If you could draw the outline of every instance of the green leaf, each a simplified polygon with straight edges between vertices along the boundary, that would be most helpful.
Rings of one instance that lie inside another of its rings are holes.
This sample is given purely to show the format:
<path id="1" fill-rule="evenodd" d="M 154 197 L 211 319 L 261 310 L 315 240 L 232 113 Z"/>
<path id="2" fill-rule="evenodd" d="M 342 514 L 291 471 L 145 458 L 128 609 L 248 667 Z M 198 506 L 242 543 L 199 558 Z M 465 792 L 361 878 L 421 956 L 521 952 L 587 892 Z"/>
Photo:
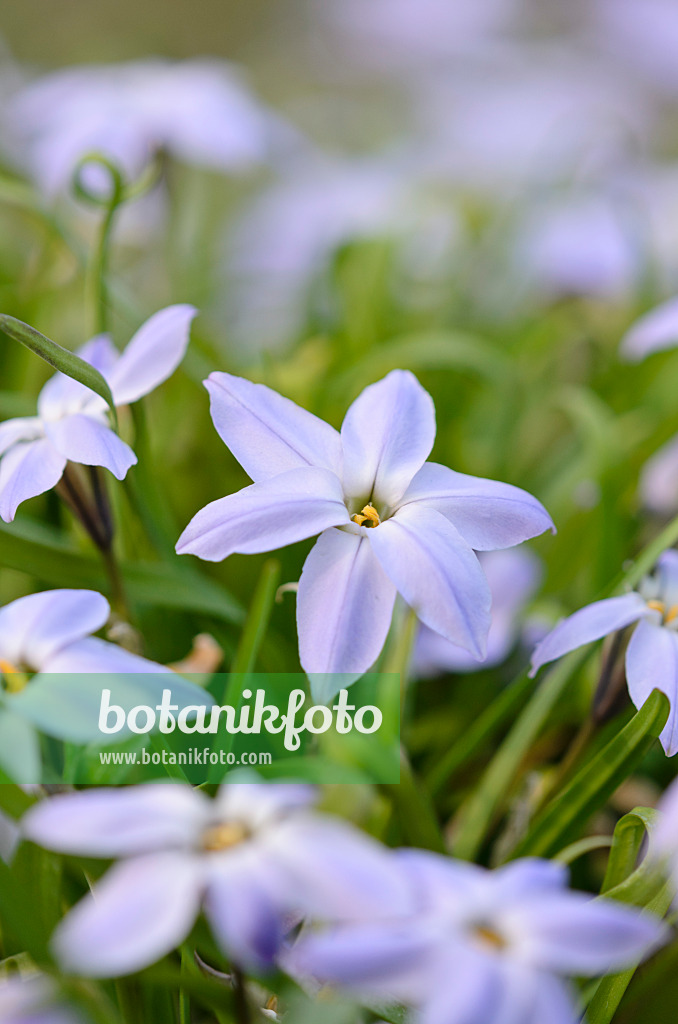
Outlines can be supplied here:
<path id="1" fill-rule="evenodd" d="M 616 825 L 604 880 L 601 889 L 603 894 L 625 881 L 635 869 L 641 847 L 646 837 L 654 826 L 657 818 L 657 810 L 645 807 L 637 807 L 622 817 Z"/>
<path id="2" fill-rule="evenodd" d="M 110 408 L 114 422 L 117 429 L 117 414 L 112 394 L 104 377 L 92 366 L 73 353 L 62 347 L 27 324 L 7 314 L 0 314 L 0 330 L 32 351 L 57 370 L 80 383 L 101 397 Z"/>
<path id="3" fill-rule="evenodd" d="M 658 690 L 654 690 L 643 706 L 618 735 L 581 769 L 573 779 L 548 805 L 532 824 L 525 837 L 511 851 L 510 857 L 529 856 L 549 857 L 556 852 L 571 833 L 584 826 L 594 812 L 604 804 L 619 785 L 631 774 L 662 730 L 667 720 L 670 708 L 667 697 Z"/>
<path id="4" fill-rule="evenodd" d="M 109 581 L 99 559 L 84 555 L 56 531 L 38 522 L 22 518 L 9 525 L 0 523 L 0 566 L 24 572 L 54 586 L 92 589 L 108 593 Z M 135 602 L 212 616 L 233 623 L 241 622 L 245 616 L 242 607 L 223 586 L 178 561 L 165 563 L 122 563 L 120 569 L 130 599 Z"/>
<path id="5" fill-rule="evenodd" d="M 458 820 L 456 837 L 452 850 L 455 857 L 471 860 L 476 858 L 488 829 L 499 810 L 507 792 L 513 784 L 522 762 L 569 683 L 574 672 L 581 666 L 587 655 L 587 651 L 577 651 L 567 656 L 546 675 L 489 765 L 477 788 L 462 808 Z"/>
<path id="6" fill-rule="evenodd" d="M 673 886 L 665 880 L 654 860 L 646 855 L 639 867 L 635 867 L 641 846 L 647 836 L 652 842 L 652 832 L 657 816 L 654 810 L 639 806 L 619 820 L 616 827 L 607 871 L 601 892 L 605 898 L 611 898 L 640 907 L 662 918 L 669 908 L 674 894 Z M 610 1024 L 636 969 L 632 967 L 623 972 L 605 977 L 600 981 L 591 998 L 586 1015 L 587 1024 Z"/>

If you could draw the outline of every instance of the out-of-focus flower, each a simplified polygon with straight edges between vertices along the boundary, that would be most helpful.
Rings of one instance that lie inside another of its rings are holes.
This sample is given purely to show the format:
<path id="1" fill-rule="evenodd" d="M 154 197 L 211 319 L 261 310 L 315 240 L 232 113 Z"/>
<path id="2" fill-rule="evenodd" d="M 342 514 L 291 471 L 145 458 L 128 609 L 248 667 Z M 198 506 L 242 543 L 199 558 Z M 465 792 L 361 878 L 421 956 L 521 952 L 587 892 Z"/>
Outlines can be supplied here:
<path id="1" fill-rule="evenodd" d="M 52 980 L 38 974 L 25 977 L 14 977 L 0 981 L 0 1019 L 3 1024 L 85 1024 L 85 1019 L 80 1012 L 69 1005 L 61 998 Z"/>
<path id="2" fill-rule="evenodd" d="M 678 66 L 676 60 L 678 49 L 678 9 L 672 0 L 598 0 L 589 7 L 597 33 L 600 46 L 622 60 L 626 76 L 634 68 L 650 83 L 673 94 L 678 90 Z"/>
<path id="3" fill-rule="evenodd" d="M 444 249 L 449 252 L 458 231 L 454 212 L 430 205 L 408 162 L 393 154 L 368 160 L 344 160 L 314 157 L 297 164 L 254 200 L 230 230 L 226 274 L 231 284 L 224 312 L 230 318 L 232 335 L 260 348 L 289 340 L 301 327 L 309 288 L 323 276 L 338 248 L 347 243 L 386 238 L 417 248 L 416 260 L 421 263 L 423 251 Z"/>
<path id="4" fill-rule="evenodd" d="M 538 208 L 529 214 L 516 242 L 516 261 L 521 276 L 530 289 L 535 289 L 550 298 L 568 296 L 590 296 L 613 300 L 625 297 L 641 273 L 639 248 L 619 211 L 607 199 L 585 196 L 549 204 L 546 208 Z"/>
<path id="5" fill-rule="evenodd" d="M 479 560 L 488 582 L 491 594 L 491 623 L 487 638 L 486 656 L 480 663 L 467 652 L 426 627 L 420 629 L 414 651 L 412 669 L 414 675 L 421 678 L 446 672 L 465 673 L 494 666 L 505 660 L 519 637 L 522 616 L 526 605 L 537 591 L 542 575 L 541 562 L 535 554 L 527 549 L 520 548 L 480 553 Z"/>
<path id="6" fill-rule="evenodd" d="M 651 354 L 678 346 L 678 298 L 673 298 L 645 314 L 631 327 L 622 340 L 620 353 L 623 357 L 631 361 L 639 361 Z"/>
<path id="7" fill-rule="evenodd" d="M 645 463 L 640 476 L 639 489 L 643 506 L 649 510 L 660 515 L 672 515 L 678 507 L 678 435 L 665 444 Z"/>
<path id="8" fill-rule="evenodd" d="M 223 786 L 214 800 L 185 785 L 148 785 L 118 790 L 93 790 L 51 798 L 31 808 L 22 820 L 24 836 L 49 849 L 92 857 L 123 858 L 67 916 L 56 930 L 52 945 L 63 967 L 78 974 L 104 977 L 129 973 L 153 962 L 180 944 L 189 932 L 202 906 L 221 949 L 241 967 L 256 971 L 270 969 L 289 925 L 308 913 L 335 920 L 360 919 L 385 906 L 404 907 L 404 886 L 385 849 L 344 822 L 312 812 L 313 791 L 306 786 L 250 783 Z"/>
<path id="9" fill-rule="evenodd" d="M 630 697 L 637 709 L 642 706 L 655 688 L 661 690 L 668 698 L 671 708 L 668 720 L 660 736 L 666 755 L 671 756 L 678 752 L 678 551 L 668 550 L 662 554 L 653 573 L 642 580 L 637 590 L 622 596 L 605 599 L 584 607 L 559 623 L 537 646 L 532 657 L 532 676 L 542 666 L 580 647 L 637 622 L 626 652 L 626 676 Z"/>
<path id="10" fill-rule="evenodd" d="M 167 671 L 157 664 L 92 635 L 104 626 L 110 615 L 110 607 L 107 600 L 96 591 L 59 589 L 28 595 L 18 599 L 0 609 L 0 673 L 5 674 L 32 672 L 63 673 L 74 672 L 127 673 Z"/>
<path id="11" fill-rule="evenodd" d="M 41 188 L 51 195 L 67 188 L 77 164 L 87 153 L 98 152 L 114 162 L 130 180 L 136 178 L 158 151 L 166 151 L 179 160 L 227 172 L 242 172 L 265 160 L 278 127 L 275 118 L 258 104 L 233 68 L 222 61 L 192 60 L 174 63 L 160 60 L 138 62 L 66 68 L 38 79 L 18 91 L 6 107 L 6 131 L 15 138 L 17 156 Z M 107 186 L 94 166 L 86 171 L 86 183 L 95 190 Z"/>
<path id="12" fill-rule="evenodd" d="M 0 516 L 6 523 L 13 520 L 19 504 L 52 488 L 60 481 L 68 461 L 107 468 L 120 480 L 137 461 L 134 451 L 109 427 L 107 403 L 92 391 L 62 373 L 57 373 L 44 386 L 38 398 L 38 416 L 8 420 L 0 425 Z M 122 353 L 118 353 L 107 335 L 96 336 L 77 353 L 103 375 L 110 387 L 116 406 L 127 405 L 146 395 L 170 376 L 182 360 L 189 340 L 190 324 L 197 311 L 190 305 L 173 305 L 155 314 L 141 326 Z"/>
<path id="13" fill-rule="evenodd" d="M 414 72 L 429 71 L 432 65 L 438 68 L 443 67 L 461 53 L 483 43 L 506 27 L 522 5 L 521 0 L 445 0 L 421 0 L 416 5 L 409 0 L 371 0 L 367 5 L 358 0 L 346 0 L 338 5 L 329 0 L 320 0 L 324 6 L 328 20 L 347 40 L 347 59 L 355 65 L 356 61 L 375 71 Z"/>
<path id="14" fill-rule="evenodd" d="M 648 135 L 653 120 L 646 104 L 626 85 L 622 77 L 602 61 L 592 63 L 561 47 L 509 48 L 473 69 L 461 68 L 460 73 L 422 79 L 413 91 L 414 120 L 419 132 L 420 167 L 441 179 L 497 200 L 539 183 L 559 183 L 575 174 L 604 168 L 632 149 Z"/>
<path id="15" fill-rule="evenodd" d="M 420 851 L 403 851 L 397 854 L 412 886 L 414 909 L 409 916 L 333 928 L 315 934 L 306 932 L 289 956 L 293 972 L 335 985 L 363 997 L 404 1002 L 417 1007 L 416 1024 L 499 1024 L 510 1019 L 526 1024 L 574 1024 L 579 1016 L 564 977 L 604 974 L 634 965 L 665 941 L 668 931 L 658 918 L 613 901 L 594 900 L 583 893 L 566 890 L 567 870 L 561 864 L 535 859 L 520 860 L 494 871 Z"/>
<path id="16" fill-rule="evenodd" d="M 396 592 L 400 592 L 425 625 L 482 659 L 489 627 L 490 590 L 474 551 L 510 547 L 553 527 L 549 515 L 535 498 L 514 486 L 458 473 L 426 460 L 435 439 L 435 412 L 431 398 L 410 372 L 397 369 L 363 391 L 348 410 L 340 432 L 266 387 L 221 372 L 207 378 L 212 417 L 219 434 L 255 483 L 210 504 L 195 516 L 177 543 L 177 550 L 216 562 L 233 553 L 255 553 L 274 549 L 322 533 L 304 565 L 296 601 L 301 664 L 309 674 L 342 673 L 355 679 L 369 669 L 381 651 L 389 629 Z"/>

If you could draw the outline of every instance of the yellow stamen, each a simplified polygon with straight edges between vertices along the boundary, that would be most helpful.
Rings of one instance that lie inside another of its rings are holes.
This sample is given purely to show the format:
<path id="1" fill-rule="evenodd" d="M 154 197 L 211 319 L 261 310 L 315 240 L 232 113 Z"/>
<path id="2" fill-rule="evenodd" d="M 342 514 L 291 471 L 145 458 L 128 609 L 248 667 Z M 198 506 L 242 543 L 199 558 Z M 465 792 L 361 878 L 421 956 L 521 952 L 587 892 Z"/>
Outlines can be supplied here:
<path id="1" fill-rule="evenodd" d="M 656 600 L 651 600 L 647 602 L 648 608 L 658 611 L 662 616 L 664 615 L 665 607 L 664 603 L 660 601 Z"/>
<path id="2" fill-rule="evenodd" d="M 208 828 L 202 838 L 202 848 L 206 851 L 213 852 L 225 850 L 237 845 L 247 839 L 251 833 L 242 823 L 236 822 L 224 823 Z"/>
<path id="3" fill-rule="evenodd" d="M 360 513 L 352 516 L 352 521 L 367 528 L 373 528 L 379 525 L 381 521 L 378 513 L 371 503 L 364 506 Z"/>
<path id="4" fill-rule="evenodd" d="M 504 938 L 493 929 L 485 926 L 479 926 L 474 929 L 474 934 L 476 938 L 480 939 L 483 944 L 497 950 L 505 948 L 507 944 Z"/>
<path id="5" fill-rule="evenodd" d="M 664 623 L 667 625 L 674 621 L 678 616 L 678 605 L 672 605 L 669 609 L 665 614 L 664 619 Z"/>
<path id="6" fill-rule="evenodd" d="M 8 675 L 18 673 L 20 670 L 8 661 L 0 658 L 0 672 L 4 675 Z"/>

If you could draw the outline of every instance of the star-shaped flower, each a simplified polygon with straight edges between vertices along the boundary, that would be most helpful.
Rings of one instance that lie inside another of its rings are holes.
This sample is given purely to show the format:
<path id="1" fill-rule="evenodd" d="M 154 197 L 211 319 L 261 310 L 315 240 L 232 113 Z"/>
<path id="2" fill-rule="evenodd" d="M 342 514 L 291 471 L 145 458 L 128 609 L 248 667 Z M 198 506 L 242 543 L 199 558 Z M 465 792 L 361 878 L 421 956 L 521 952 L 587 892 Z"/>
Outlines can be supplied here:
<path id="1" fill-rule="evenodd" d="M 385 903 L 401 910 L 405 903 L 404 887 L 384 848 L 343 821 L 313 812 L 314 790 L 304 785 L 247 783 L 224 785 L 214 800 L 188 786 L 173 784 L 82 791 L 45 800 L 31 808 L 21 821 L 24 836 L 52 850 L 91 857 L 122 858 L 58 926 L 52 943 L 63 968 L 76 973 L 101 977 L 119 975 L 143 968 L 182 943 L 203 906 L 220 948 L 239 966 L 249 970 L 270 970 L 288 928 L 307 913 L 335 920 L 366 916 Z"/>
<path id="2" fill-rule="evenodd" d="M 217 371 L 208 378 L 212 418 L 221 437 L 255 483 L 238 492 L 213 502 L 195 516 L 180 538 L 176 550 L 216 562 L 236 552 L 252 553 L 272 550 L 321 533 L 303 568 L 296 602 L 301 664 L 310 676 L 338 673 L 356 678 L 369 669 L 381 651 L 390 625 L 396 593 L 400 593 L 424 624 L 479 659 L 484 655 L 490 620 L 490 590 L 474 551 L 511 547 L 554 526 L 547 512 L 535 498 L 517 487 L 452 471 L 442 465 L 426 462 L 436 436 L 433 400 L 409 371 L 396 370 L 364 390 L 349 408 L 340 432 L 265 386 Z"/>
<path id="3" fill-rule="evenodd" d="M 68 461 L 107 468 L 120 480 L 137 461 L 134 451 L 109 427 L 107 405 L 98 395 L 66 375 L 57 372 L 44 386 L 38 398 L 38 416 L 13 419 L 0 424 L 0 516 L 6 523 L 13 520 L 19 504 L 52 488 L 60 481 Z M 147 394 L 169 377 L 183 359 L 189 339 L 190 324 L 197 312 L 191 305 L 174 305 L 158 312 L 141 326 L 122 353 L 118 352 L 107 335 L 96 336 L 77 353 L 100 372 L 109 384 L 116 406 L 128 405 Z"/>

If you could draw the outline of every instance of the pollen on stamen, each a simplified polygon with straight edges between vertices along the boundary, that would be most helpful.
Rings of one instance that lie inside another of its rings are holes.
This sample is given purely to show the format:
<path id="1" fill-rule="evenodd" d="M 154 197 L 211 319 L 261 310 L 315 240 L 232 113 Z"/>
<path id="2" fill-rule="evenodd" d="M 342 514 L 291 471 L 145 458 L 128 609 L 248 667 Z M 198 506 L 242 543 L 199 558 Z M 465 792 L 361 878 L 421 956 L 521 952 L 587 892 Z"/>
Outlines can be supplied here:
<path id="1" fill-rule="evenodd" d="M 495 950 L 500 950 L 505 948 L 507 944 L 506 940 L 496 931 L 492 928 L 487 926 L 479 926 L 474 929 L 473 935 L 485 946 L 490 947 Z"/>
<path id="2" fill-rule="evenodd" d="M 204 851 L 216 852 L 225 850 L 237 845 L 249 838 L 250 833 L 246 826 L 239 822 L 233 822 L 219 824 L 208 828 L 203 835 L 201 844 Z"/>
<path id="3" fill-rule="evenodd" d="M 669 625 L 678 618 L 678 605 L 672 605 L 666 612 L 664 616 L 664 624 Z"/>
<path id="4" fill-rule="evenodd" d="M 6 675 L 17 674 L 20 670 L 7 660 L 0 658 L 0 674 Z"/>
<path id="5" fill-rule="evenodd" d="M 652 610 L 656 610 L 663 616 L 665 611 L 665 607 L 664 603 L 658 600 L 651 600 L 647 602 L 647 607 Z"/>
<path id="6" fill-rule="evenodd" d="M 368 528 L 373 528 L 380 525 L 381 521 L 378 512 L 370 502 L 362 508 L 361 513 L 356 513 L 351 517 L 352 521 L 361 526 Z"/>

